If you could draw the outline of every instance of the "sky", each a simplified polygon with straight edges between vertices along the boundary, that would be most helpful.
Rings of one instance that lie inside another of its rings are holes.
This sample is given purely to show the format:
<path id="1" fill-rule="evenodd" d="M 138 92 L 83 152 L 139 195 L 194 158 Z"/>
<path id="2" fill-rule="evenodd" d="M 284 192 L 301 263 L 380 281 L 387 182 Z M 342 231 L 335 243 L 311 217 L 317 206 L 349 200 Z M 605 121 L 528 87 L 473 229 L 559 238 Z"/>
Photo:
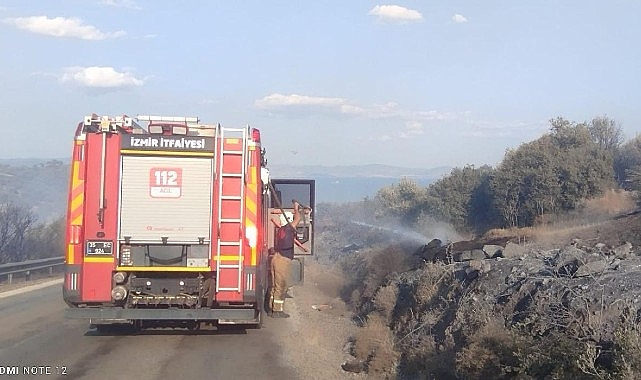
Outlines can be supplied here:
<path id="1" fill-rule="evenodd" d="M 604 115 L 616 120 L 628 140 L 641 132 L 641 0 L 497 1 L 453 0 L 373 2 L 369 1 L 214 1 L 72 0 L 0 1 L 0 103 L 0 158 L 69 158 L 75 129 L 85 115 L 132 116 L 140 115 L 195 116 L 205 123 L 237 128 L 248 125 L 260 129 L 269 164 L 322 166 L 379 164 L 420 168 L 498 165 L 506 152 L 549 132 L 549 120 L 560 116 L 577 123 Z"/>

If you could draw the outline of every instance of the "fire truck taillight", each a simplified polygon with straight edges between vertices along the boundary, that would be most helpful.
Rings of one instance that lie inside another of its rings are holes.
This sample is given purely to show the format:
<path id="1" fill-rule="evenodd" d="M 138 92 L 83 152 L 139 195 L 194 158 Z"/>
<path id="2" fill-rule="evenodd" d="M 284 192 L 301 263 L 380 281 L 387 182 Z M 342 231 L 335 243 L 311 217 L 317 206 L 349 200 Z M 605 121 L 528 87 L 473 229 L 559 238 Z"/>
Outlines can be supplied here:
<path id="1" fill-rule="evenodd" d="M 132 247 L 123 245 L 122 247 L 121 245 L 120 256 L 120 265 L 123 266 L 131 266 L 133 265 L 133 261 L 131 255 L 131 248 Z"/>
<path id="2" fill-rule="evenodd" d="M 70 230 L 70 244 L 80 244 L 81 226 L 77 225 L 71 225 Z"/>

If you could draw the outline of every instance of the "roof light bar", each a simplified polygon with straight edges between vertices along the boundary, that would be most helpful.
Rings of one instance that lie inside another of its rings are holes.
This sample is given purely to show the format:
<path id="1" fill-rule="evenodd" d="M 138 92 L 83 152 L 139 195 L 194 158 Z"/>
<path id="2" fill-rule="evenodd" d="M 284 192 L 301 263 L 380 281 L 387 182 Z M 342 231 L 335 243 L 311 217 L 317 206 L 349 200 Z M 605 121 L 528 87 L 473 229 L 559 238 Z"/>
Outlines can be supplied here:
<path id="1" fill-rule="evenodd" d="M 143 115 L 139 115 L 136 117 L 139 121 L 160 122 L 173 122 L 194 123 L 198 123 L 199 121 L 198 117 L 185 117 L 165 116 Z"/>
<path id="2" fill-rule="evenodd" d="M 131 117 L 123 116 L 113 117 L 105 116 L 91 115 L 89 116 L 85 116 L 83 122 L 85 126 L 91 126 L 92 124 L 96 124 L 100 125 L 102 131 L 105 132 L 109 131 L 111 129 L 115 130 L 116 127 L 130 127 L 134 126 L 134 122 Z"/>

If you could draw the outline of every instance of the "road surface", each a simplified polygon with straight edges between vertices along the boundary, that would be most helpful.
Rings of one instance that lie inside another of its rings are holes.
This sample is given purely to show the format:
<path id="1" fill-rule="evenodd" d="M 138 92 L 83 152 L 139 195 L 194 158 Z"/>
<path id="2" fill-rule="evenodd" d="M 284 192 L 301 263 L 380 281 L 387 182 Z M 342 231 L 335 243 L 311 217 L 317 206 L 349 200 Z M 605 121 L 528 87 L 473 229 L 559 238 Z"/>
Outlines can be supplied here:
<path id="1" fill-rule="evenodd" d="M 65 320 L 63 314 L 66 306 L 62 299 L 60 283 L 40 289 L 0 298 L 0 377 L 6 378 L 89 379 L 133 379 L 137 380 L 158 379 L 297 379 L 295 371 L 287 365 L 282 352 L 278 348 L 276 334 L 284 332 L 282 321 L 267 318 L 263 329 L 242 329 L 228 327 L 219 331 L 214 329 L 195 332 L 179 329 L 144 330 L 135 334 L 100 334 L 95 330 L 89 329 L 88 322 L 81 320 Z"/>

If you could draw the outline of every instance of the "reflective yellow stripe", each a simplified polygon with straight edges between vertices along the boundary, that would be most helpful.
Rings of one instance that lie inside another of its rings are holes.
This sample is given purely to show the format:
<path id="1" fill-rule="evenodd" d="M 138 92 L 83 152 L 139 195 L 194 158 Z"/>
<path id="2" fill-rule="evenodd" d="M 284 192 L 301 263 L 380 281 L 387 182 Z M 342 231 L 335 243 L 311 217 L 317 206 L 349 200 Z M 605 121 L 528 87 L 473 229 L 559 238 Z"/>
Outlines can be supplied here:
<path id="1" fill-rule="evenodd" d="M 140 271 L 155 272 L 192 272 L 211 271 L 211 267 L 144 267 L 122 266 L 118 266 L 116 269 L 119 271 L 137 271 L 142 272 Z"/>
<path id="2" fill-rule="evenodd" d="M 74 264 L 74 252 L 75 252 L 73 244 L 68 244 L 67 258 L 66 261 L 67 264 Z"/>
<path id="3" fill-rule="evenodd" d="M 220 256 L 214 256 L 213 258 L 214 260 L 218 260 L 219 257 L 221 261 L 242 261 L 242 256 L 236 255 L 222 255 Z"/>
<path id="4" fill-rule="evenodd" d="M 84 260 L 84 262 L 89 263 L 112 263 L 114 262 L 114 258 L 112 257 L 85 257 Z"/>
<path id="5" fill-rule="evenodd" d="M 251 211 L 254 216 L 257 212 L 257 207 L 256 203 L 253 198 L 247 197 L 246 199 L 246 203 L 248 211 Z"/>
<path id="6" fill-rule="evenodd" d="M 77 196 L 72 200 L 71 204 L 71 208 L 72 210 L 76 210 L 77 208 L 82 207 L 84 199 L 83 194 Z"/>
<path id="7" fill-rule="evenodd" d="M 74 161 L 73 166 L 73 170 L 71 192 L 73 198 L 71 201 L 70 208 L 69 208 L 72 220 L 72 224 L 78 225 L 82 225 L 83 219 L 84 193 L 84 181 L 80 179 L 80 166 L 78 161 Z"/>
<path id="8" fill-rule="evenodd" d="M 257 264 L 257 248 L 255 247 L 251 247 L 251 264 L 252 266 L 256 266 Z"/>

